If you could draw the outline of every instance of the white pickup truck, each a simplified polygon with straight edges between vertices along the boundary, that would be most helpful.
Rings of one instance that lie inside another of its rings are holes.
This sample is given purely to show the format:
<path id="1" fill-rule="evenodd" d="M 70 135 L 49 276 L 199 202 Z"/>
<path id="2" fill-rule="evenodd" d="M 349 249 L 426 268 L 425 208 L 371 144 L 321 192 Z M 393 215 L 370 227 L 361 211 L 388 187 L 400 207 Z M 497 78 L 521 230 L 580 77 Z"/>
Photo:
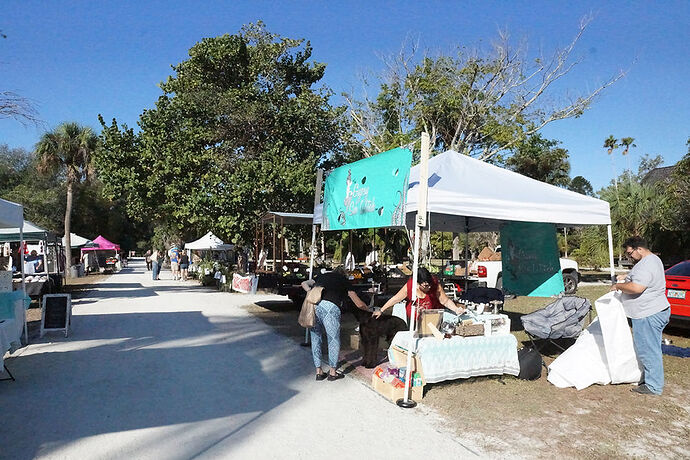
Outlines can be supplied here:
<path id="1" fill-rule="evenodd" d="M 470 267 L 470 271 L 477 274 L 468 277 L 469 280 L 487 283 L 486 287 L 502 289 L 502 263 L 499 259 L 498 261 L 473 261 Z M 580 280 L 580 276 L 577 262 L 573 260 L 564 258 L 560 258 L 560 265 L 565 288 L 565 294 L 573 294 L 577 291 L 577 286 Z"/>

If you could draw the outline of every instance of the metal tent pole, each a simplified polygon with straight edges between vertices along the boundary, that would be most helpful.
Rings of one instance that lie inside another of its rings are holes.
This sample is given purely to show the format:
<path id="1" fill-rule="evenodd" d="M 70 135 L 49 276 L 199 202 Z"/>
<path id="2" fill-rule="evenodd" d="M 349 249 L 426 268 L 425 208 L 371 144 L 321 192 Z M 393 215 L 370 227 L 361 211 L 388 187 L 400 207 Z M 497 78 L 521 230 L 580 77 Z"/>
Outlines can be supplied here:
<path id="1" fill-rule="evenodd" d="M 22 225 L 20 228 L 20 255 L 21 277 L 21 284 L 23 296 L 21 300 L 22 304 L 22 310 L 24 318 L 24 333 L 25 339 L 27 346 L 29 343 L 28 328 L 26 310 L 25 299 L 27 295 L 26 292 L 25 276 L 24 263 L 24 241 L 23 228 L 24 222 L 22 219 Z"/>
<path id="2" fill-rule="evenodd" d="M 411 298 L 411 305 L 409 321 L 409 343 L 407 353 L 407 362 L 406 367 L 404 397 L 396 401 L 397 406 L 405 408 L 412 408 L 416 406 L 416 402 L 410 398 L 411 388 L 411 372 L 412 356 L 416 349 L 416 339 L 415 335 L 417 315 L 415 306 L 417 295 L 417 273 L 419 266 L 419 250 L 421 235 L 421 229 L 426 227 L 427 221 L 426 217 L 427 205 L 428 179 L 428 162 L 430 147 L 430 138 L 427 132 L 422 133 L 421 145 L 420 174 L 419 180 L 420 186 L 418 204 L 417 217 L 415 223 L 414 245 L 413 258 L 413 276 Z"/>
<path id="3" fill-rule="evenodd" d="M 614 266 L 613 251 L 613 245 L 612 228 L 611 224 L 607 225 L 608 243 L 609 255 L 610 271 L 610 275 L 612 284 L 616 282 L 616 278 Z"/>

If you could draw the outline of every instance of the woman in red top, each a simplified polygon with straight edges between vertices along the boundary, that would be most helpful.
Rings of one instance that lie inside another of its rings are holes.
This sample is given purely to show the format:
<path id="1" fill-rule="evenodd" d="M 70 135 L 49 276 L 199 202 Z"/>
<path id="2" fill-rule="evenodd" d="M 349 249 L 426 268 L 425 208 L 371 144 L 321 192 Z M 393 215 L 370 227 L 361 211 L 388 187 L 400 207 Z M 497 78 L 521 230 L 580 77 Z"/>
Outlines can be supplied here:
<path id="1" fill-rule="evenodd" d="M 425 268 L 419 268 L 417 272 L 417 310 L 430 309 L 439 309 L 445 307 L 449 309 L 457 314 L 461 314 L 465 311 L 463 307 L 458 306 L 446 295 L 437 279 L 431 275 L 429 271 Z M 413 280 L 411 277 L 406 284 L 390 299 L 381 307 L 380 311 L 373 314 L 375 318 L 380 317 L 383 311 L 404 300 L 406 300 L 407 319 L 410 317 L 411 310 L 412 286 Z"/>

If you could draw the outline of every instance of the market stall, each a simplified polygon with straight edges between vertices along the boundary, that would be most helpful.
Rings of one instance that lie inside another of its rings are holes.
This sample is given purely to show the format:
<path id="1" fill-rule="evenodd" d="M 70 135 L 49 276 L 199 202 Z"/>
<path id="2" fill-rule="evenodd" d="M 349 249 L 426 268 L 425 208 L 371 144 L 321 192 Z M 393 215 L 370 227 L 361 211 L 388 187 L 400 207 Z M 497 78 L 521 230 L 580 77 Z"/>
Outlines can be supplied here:
<path id="1" fill-rule="evenodd" d="M 549 185 L 453 151 L 446 151 L 411 169 L 405 211 L 407 229 L 415 228 L 417 234 L 421 228 L 462 233 L 486 231 L 498 231 L 515 222 L 552 224 L 556 227 L 595 225 L 607 225 L 609 236 L 609 257 L 613 276 L 613 256 L 609 206 L 607 202 Z M 449 340 L 425 339 L 440 342 L 431 346 L 441 355 L 449 356 L 459 340 L 469 342 L 468 338 Z M 501 352 L 511 353 L 510 363 L 502 372 L 516 374 L 514 366 L 517 361 L 516 341 L 502 343 Z M 325 209 L 315 207 L 315 223 L 329 222 L 329 216 Z M 428 353 L 426 344 L 408 344 L 413 350 Z M 452 371 L 445 377 L 439 372 L 439 379 L 455 378 Z M 420 238 L 414 237 L 416 257 Z M 463 372 L 457 368 L 455 374 Z M 407 385 L 411 377 L 407 374 Z"/>
<path id="2" fill-rule="evenodd" d="M 12 277 L 10 257 L 6 256 L 3 248 L 2 266 L 0 266 L 0 362 L 3 370 L 8 374 L 10 379 L 14 380 L 4 362 L 4 357 L 6 353 L 16 347 L 21 346 L 21 340 L 22 330 L 28 341 L 26 319 L 26 309 L 28 305 L 24 289 L 23 258 L 23 251 L 20 251 L 19 263 L 22 289 L 15 292 L 12 288 Z M 19 229 L 20 242 L 22 240 L 24 223 L 22 206 L 5 200 L 0 199 L 0 230 L 12 229 Z"/>
<path id="3" fill-rule="evenodd" d="M 99 235 L 92 242 L 91 247 L 81 247 L 81 258 L 86 272 L 105 271 L 114 271 L 122 268 L 120 260 L 120 246 Z"/>
<path id="4" fill-rule="evenodd" d="M 232 253 L 235 249 L 235 245 L 225 243 L 210 231 L 199 239 L 184 244 L 184 248 L 189 259 L 189 272 L 198 276 L 202 283 L 216 283 L 224 284 L 227 280 L 220 270 L 221 266 L 229 267 L 233 258 Z M 201 267 L 204 260 L 213 262 L 213 268 L 207 267 Z M 213 281 L 208 277 L 213 276 Z M 205 273 L 199 273 L 202 269 Z"/>
<path id="5" fill-rule="evenodd" d="M 71 253 L 72 261 L 73 262 L 77 259 L 80 263 L 71 263 L 71 268 L 72 272 L 71 277 L 79 277 L 84 276 L 85 272 L 83 263 L 81 263 L 80 250 L 82 248 L 94 247 L 96 245 L 90 240 L 74 233 L 70 233 L 70 242 L 72 254 Z M 66 247 L 66 237 L 63 235 L 62 241 L 63 247 Z M 76 251 L 78 255 L 75 257 L 74 255 Z"/>
<path id="6" fill-rule="evenodd" d="M 20 289 L 22 283 L 21 278 L 22 273 L 26 274 L 25 283 L 25 290 L 28 295 L 35 298 L 48 293 L 58 292 L 62 289 L 64 274 L 64 250 L 58 236 L 28 221 L 24 221 L 22 227 L 0 228 L 0 243 L 9 246 L 12 255 L 11 268 L 13 272 L 13 285 L 15 290 Z M 20 265 L 18 259 L 21 252 L 24 262 Z"/>
<path id="7" fill-rule="evenodd" d="M 256 262 L 255 273 L 258 277 L 258 289 L 269 291 L 282 295 L 287 295 L 294 300 L 293 293 L 301 294 L 299 284 L 308 278 L 308 267 L 299 260 L 286 258 L 287 246 L 284 235 L 285 225 L 313 225 L 313 214 L 305 213 L 293 213 L 269 211 L 260 217 L 256 223 L 255 232 L 254 258 Z"/>

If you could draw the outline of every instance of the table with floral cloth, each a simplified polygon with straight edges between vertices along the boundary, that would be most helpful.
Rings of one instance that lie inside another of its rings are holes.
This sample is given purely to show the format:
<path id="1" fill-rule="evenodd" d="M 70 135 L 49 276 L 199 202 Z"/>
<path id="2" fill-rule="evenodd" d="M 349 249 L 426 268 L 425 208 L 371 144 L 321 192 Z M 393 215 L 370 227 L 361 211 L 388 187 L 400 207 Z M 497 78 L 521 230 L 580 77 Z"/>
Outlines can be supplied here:
<path id="1" fill-rule="evenodd" d="M 440 340 L 434 337 L 420 337 L 415 339 L 415 349 L 420 361 L 426 383 L 434 383 L 449 380 L 479 376 L 507 374 L 518 376 L 519 372 L 519 366 L 517 354 L 517 340 L 514 335 L 509 333 L 497 335 L 468 337 L 454 336 Z M 390 346 L 396 346 L 405 350 L 409 349 L 411 336 L 409 331 L 397 332 Z M 406 363 L 391 363 L 403 367 Z M 389 359 L 393 357 L 389 352 Z"/>

